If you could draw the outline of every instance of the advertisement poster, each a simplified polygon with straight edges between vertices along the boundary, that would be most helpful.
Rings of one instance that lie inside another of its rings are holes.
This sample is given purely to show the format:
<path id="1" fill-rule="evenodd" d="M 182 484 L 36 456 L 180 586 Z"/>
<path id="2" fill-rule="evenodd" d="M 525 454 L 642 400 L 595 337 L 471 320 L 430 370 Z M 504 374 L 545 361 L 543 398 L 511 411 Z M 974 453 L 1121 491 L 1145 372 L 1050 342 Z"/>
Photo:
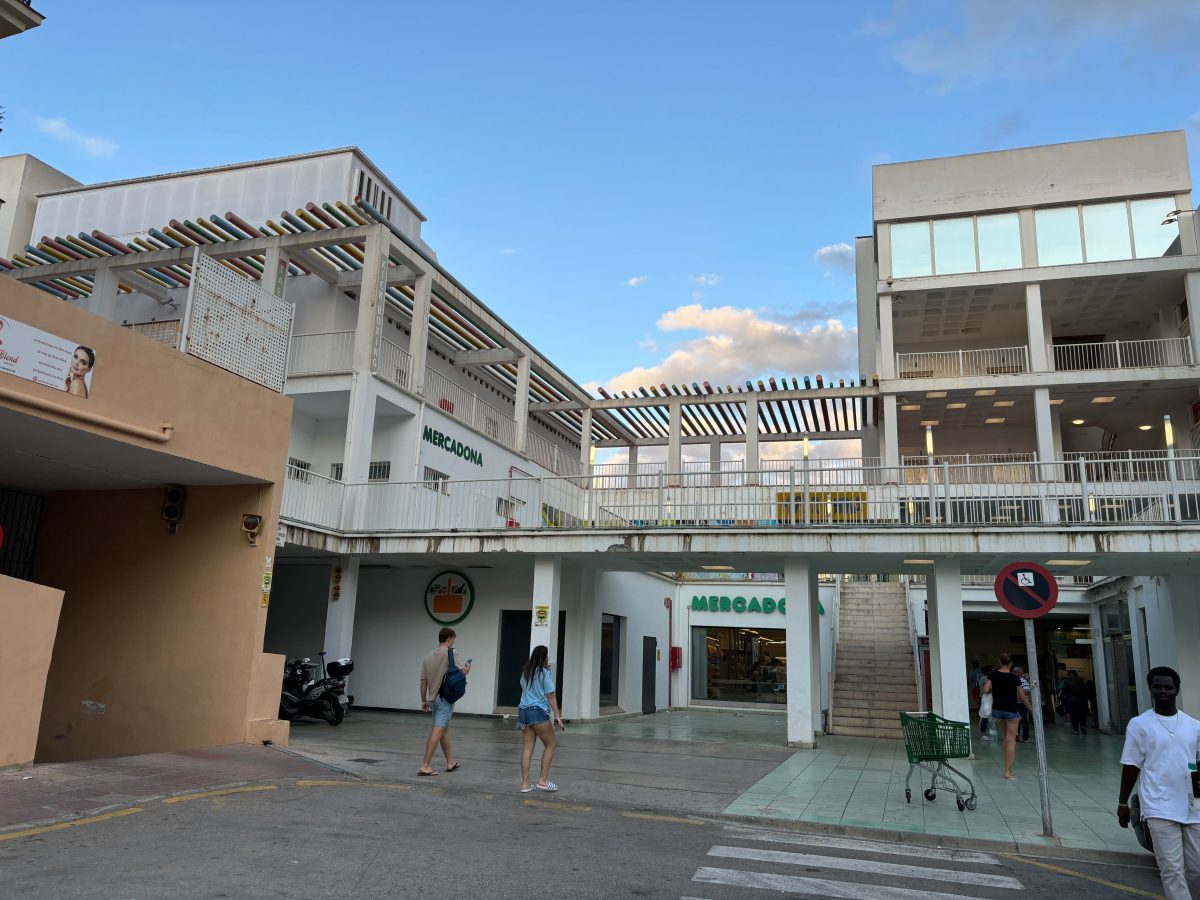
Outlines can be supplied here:
<path id="1" fill-rule="evenodd" d="M 96 361 L 94 351 L 90 348 L 30 326 L 10 318 L 0 316 L 0 372 L 59 389 L 87 399 L 90 392 L 92 371 Z"/>

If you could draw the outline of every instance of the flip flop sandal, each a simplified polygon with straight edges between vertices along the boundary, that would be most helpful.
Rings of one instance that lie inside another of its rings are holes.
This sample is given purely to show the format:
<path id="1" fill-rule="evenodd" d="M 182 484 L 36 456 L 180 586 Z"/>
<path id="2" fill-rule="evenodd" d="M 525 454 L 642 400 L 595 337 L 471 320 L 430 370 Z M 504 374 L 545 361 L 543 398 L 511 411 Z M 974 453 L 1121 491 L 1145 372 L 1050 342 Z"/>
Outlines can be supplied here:
<path id="1" fill-rule="evenodd" d="M 453 772 L 459 770 L 462 764 L 456 763 L 444 770 L 447 772 Z"/>
<path id="2" fill-rule="evenodd" d="M 438 775 L 439 773 L 435 771 L 425 772 L 418 771 L 418 776 L 425 777 L 429 777 Z"/>
<path id="3" fill-rule="evenodd" d="M 558 786 L 554 782 L 549 782 L 545 787 L 540 784 L 535 784 L 536 789 L 541 791 L 550 792 L 555 792 L 558 790 Z"/>
<path id="4" fill-rule="evenodd" d="M 535 787 L 531 786 L 527 788 L 520 788 L 520 793 L 531 793 L 535 791 Z"/>

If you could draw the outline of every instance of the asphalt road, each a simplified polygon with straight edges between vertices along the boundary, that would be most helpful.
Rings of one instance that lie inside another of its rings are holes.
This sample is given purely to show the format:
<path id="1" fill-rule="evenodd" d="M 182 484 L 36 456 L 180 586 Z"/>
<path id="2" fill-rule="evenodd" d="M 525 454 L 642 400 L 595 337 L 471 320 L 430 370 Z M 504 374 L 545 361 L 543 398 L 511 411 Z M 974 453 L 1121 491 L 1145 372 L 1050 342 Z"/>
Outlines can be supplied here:
<path id="1" fill-rule="evenodd" d="M 1089 900 L 1160 895 L 1157 874 L 1149 869 L 1036 860 L 975 851 L 945 851 L 635 811 L 559 795 L 481 792 L 445 773 L 436 784 L 367 783 L 338 778 L 276 782 L 155 801 L 69 825 L 0 835 L 0 897 L 148 900 L 155 898 L 433 898 L 669 898 L 842 897 L 887 900 L 980 898 L 1089 896 Z"/>

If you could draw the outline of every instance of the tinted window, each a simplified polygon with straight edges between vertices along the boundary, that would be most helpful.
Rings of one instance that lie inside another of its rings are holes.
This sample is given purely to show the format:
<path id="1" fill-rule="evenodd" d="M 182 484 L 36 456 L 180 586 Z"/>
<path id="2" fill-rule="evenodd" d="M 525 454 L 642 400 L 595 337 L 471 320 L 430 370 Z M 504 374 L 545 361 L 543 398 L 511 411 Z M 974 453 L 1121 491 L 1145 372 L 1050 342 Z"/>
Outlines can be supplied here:
<path id="1" fill-rule="evenodd" d="M 1019 218 L 1016 213 L 982 216 L 977 217 L 977 225 L 979 249 L 979 269 L 983 271 L 1020 268 L 1022 264 Z"/>
<path id="2" fill-rule="evenodd" d="M 976 271 L 974 228 L 971 218 L 935 220 L 933 224 L 934 252 L 937 274 L 950 274 Z"/>
<path id="3" fill-rule="evenodd" d="M 1125 202 L 1085 205 L 1083 209 L 1084 229 L 1087 261 L 1091 262 L 1132 258 L 1127 208 Z"/>
<path id="4" fill-rule="evenodd" d="M 890 229 L 892 260 L 892 274 L 894 278 L 914 277 L 932 274 L 932 265 L 929 222 L 917 222 L 891 225 Z"/>
<path id="5" fill-rule="evenodd" d="M 1040 266 L 1050 266 L 1081 263 L 1083 259 L 1081 239 L 1079 227 L 1079 213 L 1077 207 L 1065 207 L 1061 208 L 1035 210 L 1036 239 L 1038 252 L 1038 261 Z"/>

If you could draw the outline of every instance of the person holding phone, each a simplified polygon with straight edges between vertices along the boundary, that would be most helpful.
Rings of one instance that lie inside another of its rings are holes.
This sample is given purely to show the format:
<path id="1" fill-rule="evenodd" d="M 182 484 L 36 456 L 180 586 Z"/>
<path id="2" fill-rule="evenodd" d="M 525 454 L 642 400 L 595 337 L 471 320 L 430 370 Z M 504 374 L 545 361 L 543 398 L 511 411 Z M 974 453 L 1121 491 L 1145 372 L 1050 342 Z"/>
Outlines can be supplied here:
<path id="1" fill-rule="evenodd" d="M 520 681 L 522 692 L 518 713 L 518 723 L 522 732 L 521 773 L 521 793 L 530 793 L 536 790 L 551 792 L 557 791 L 559 787 L 548 778 L 556 746 L 555 727 L 565 728 L 557 703 L 548 649 L 544 644 L 533 648 L 529 660 L 522 670 Z M 536 783 L 531 783 L 530 771 L 536 743 L 539 738 L 543 746 L 540 768 L 540 777 Z"/>
<path id="2" fill-rule="evenodd" d="M 431 767 L 435 750 L 440 746 L 446 760 L 445 772 L 456 772 L 461 766 L 454 758 L 448 730 L 455 705 L 441 696 L 440 689 L 449 667 L 449 657 L 456 640 L 456 633 L 453 628 L 443 627 L 438 634 L 439 644 L 422 662 L 419 691 L 421 711 L 432 713 L 432 726 L 418 774 L 422 776 L 435 776 L 439 773 Z M 471 659 L 459 667 L 465 673 L 470 673 Z"/>

